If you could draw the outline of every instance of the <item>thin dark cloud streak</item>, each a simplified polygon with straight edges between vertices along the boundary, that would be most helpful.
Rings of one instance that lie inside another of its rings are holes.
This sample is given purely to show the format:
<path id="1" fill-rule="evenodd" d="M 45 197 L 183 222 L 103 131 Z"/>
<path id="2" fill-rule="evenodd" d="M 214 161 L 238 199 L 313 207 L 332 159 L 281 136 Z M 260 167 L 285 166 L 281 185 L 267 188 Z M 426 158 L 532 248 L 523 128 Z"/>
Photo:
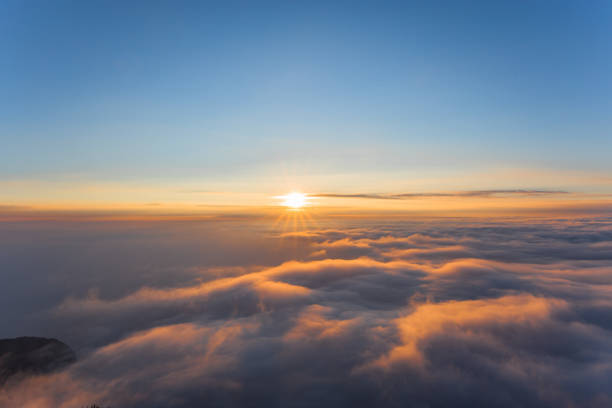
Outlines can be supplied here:
<path id="1" fill-rule="evenodd" d="M 326 193 L 312 194 L 313 197 L 334 198 L 355 198 L 368 199 L 391 200 L 401 200 L 425 198 L 469 198 L 480 197 L 485 198 L 509 196 L 547 196 L 566 195 L 571 193 L 567 191 L 557 190 L 521 189 L 510 189 L 508 190 L 476 190 L 449 192 L 415 193 L 384 194 L 372 193 L 338 194 L 340 193 Z"/>

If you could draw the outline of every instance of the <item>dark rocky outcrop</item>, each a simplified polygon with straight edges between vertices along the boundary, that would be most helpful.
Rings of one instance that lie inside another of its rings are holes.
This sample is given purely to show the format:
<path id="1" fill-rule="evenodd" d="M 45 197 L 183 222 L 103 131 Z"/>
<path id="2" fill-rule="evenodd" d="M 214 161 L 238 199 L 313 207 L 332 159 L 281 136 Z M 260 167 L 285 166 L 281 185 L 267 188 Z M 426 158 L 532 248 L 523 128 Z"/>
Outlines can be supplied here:
<path id="1" fill-rule="evenodd" d="M 70 347 L 57 339 L 36 337 L 20 337 L 11 339 L 0 339 L 0 385 L 6 383 L 9 378 L 18 378 L 27 375 L 48 373 L 62 368 L 76 360 L 75 354 Z"/>

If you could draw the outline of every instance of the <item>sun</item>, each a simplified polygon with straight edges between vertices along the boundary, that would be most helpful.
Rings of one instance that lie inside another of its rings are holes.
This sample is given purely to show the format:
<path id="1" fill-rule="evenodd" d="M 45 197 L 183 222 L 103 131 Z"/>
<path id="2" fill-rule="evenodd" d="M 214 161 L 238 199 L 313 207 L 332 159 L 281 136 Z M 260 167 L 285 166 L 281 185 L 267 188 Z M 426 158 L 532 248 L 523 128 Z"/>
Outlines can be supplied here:
<path id="1" fill-rule="evenodd" d="M 280 212 L 278 218 L 274 224 L 274 228 L 278 227 L 284 232 L 291 231 L 296 232 L 302 230 L 307 230 L 313 227 L 316 227 L 316 223 L 314 219 L 311 211 L 307 211 L 305 207 L 311 206 L 313 201 L 317 199 L 316 196 L 294 191 L 285 195 L 277 196 L 273 198 L 280 200 L 279 205 L 285 207 L 285 210 Z"/>
<path id="2" fill-rule="evenodd" d="M 283 200 L 281 204 L 287 207 L 294 209 L 298 209 L 304 207 L 307 203 L 309 197 L 305 194 L 297 192 L 292 192 L 283 196 L 276 197 Z"/>

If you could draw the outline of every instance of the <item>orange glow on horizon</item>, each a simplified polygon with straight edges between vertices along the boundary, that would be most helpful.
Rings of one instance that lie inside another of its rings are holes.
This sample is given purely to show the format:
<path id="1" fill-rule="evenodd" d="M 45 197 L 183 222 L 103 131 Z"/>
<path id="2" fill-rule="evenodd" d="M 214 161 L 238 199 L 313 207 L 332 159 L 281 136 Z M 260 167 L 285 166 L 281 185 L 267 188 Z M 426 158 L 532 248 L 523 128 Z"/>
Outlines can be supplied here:
<path id="1" fill-rule="evenodd" d="M 313 219 L 354 217 L 358 218 L 399 217 L 445 217 L 528 216 L 573 216 L 581 214 L 608 214 L 612 208 L 612 196 L 604 194 L 568 194 L 548 197 L 530 196 L 508 197 L 456 197 L 436 196 L 407 199 L 378 199 L 318 196 L 313 194 L 295 193 L 271 197 L 279 201 L 270 203 L 271 196 L 263 193 L 231 196 L 227 203 L 214 203 L 162 200 L 154 202 L 121 202 L 76 200 L 57 202 L 53 201 L 32 203 L 15 201 L 0 203 L 0 221 L 36 219 L 91 220 L 113 219 L 122 220 L 226 220 L 230 219 L 277 220 L 277 224 L 286 223 L 286 230 L 295 223 L 294 231 Z"/>

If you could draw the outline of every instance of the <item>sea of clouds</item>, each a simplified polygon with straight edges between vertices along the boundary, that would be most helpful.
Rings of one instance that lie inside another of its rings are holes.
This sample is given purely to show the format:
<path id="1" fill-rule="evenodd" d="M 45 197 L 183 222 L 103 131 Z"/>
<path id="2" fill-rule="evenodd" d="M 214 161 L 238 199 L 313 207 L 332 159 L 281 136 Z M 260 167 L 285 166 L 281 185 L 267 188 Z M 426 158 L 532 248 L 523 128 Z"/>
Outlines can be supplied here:
<path id="1" fill-rule="evenodd" d="M 377 220 L 314 221 L 299 230 L 276 228 L 256 220 L 177 222 L 5 222 L 0 233 L 0 296 L 0 337 L 31 335 L 56 337 L 75 348 L 79 361 L 62 372 L 11 382 L 0 390 L 0 407 L 77 408 L 93 402 L 118 408 L 224 406 L 249 407 L 477 407 L 612 407 L 612 217 L 560 218 Z"/>

